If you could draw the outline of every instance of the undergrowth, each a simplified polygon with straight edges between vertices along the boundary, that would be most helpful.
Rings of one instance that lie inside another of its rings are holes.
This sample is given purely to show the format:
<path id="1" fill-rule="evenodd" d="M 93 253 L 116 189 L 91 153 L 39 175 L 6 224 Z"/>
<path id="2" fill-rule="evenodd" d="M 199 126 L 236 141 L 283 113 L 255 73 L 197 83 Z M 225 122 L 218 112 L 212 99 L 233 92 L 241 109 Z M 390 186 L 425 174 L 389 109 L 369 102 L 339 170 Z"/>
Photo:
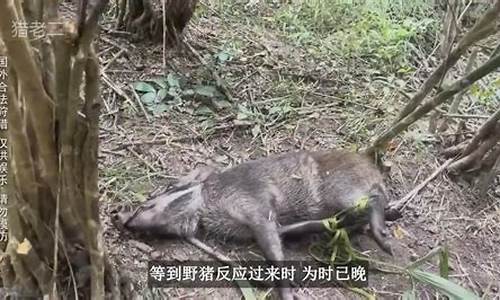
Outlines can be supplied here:
<path id="1" fill-rule="evenodd" d="M 296 1 L 292 4 L 283 6 L 272 19 L 276 27 L 283 32 L 285 36 L 298 45 L 308 47 L 310 52 L 322 55 L 336 55 L 351 59 L 355 58 L 367 61 L 374 67 L 390 72 L 404 70 L 411 61 L 412 53 L 422 46 L 426 48 L 431 47 L 434 39 L 434 33 L 438 27 L 432 8 L 431 2 L 424 0 L 416 1 L 410 5 L 401 1 L 336 1 L 311 0 L 307 1 Z"/>

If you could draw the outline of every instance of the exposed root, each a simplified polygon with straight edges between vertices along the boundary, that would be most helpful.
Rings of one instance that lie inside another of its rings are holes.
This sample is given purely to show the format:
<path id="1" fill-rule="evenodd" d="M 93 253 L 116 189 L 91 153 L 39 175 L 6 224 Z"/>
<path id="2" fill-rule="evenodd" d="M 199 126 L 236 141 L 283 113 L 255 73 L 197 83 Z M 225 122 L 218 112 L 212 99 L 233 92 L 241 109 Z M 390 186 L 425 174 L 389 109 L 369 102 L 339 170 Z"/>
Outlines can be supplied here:
<path id="1" fill-rule="evenodd" d="M 116 28 L 126 30 L 134 35 L 133 40 L 150 40 L 157 42 L 165 39 L 167 45 L 172 46 L 177 44 L 181 34 L 192 17 L 197 4 L 199 0 L 164 0 L 165 14 L 165 21 L 166 29 L 163 31 L 163 15 L 161 9 L 155 9 L 151 0 L 119 0 Z"/>

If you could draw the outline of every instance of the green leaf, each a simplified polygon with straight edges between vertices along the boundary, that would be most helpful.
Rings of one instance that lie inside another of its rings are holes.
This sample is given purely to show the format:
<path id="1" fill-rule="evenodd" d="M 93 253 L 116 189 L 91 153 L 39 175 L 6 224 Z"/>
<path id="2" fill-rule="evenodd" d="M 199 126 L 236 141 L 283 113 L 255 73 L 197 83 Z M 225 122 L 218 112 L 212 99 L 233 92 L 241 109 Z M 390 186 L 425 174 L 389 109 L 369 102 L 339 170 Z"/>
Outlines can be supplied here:
<path id="1" fill-rule="evenodd" d="M 156 98 L 156 102 L 158 103 L 165 99 L 168 93 L 168 90 L 164 88 L 160 89 L 157 93 Z"/>
<path id="2" fill-rule="evenodd" d="M 446 246 L 443 246 L 440 252 L 439 261 L 440 276 L 446 279 L 448 279 L 449 271 L 449 259 L 448 250 Z"/>
<path id="3" fill-rule="evenodd" d="M 140 202 L 146 202 L 147 200 L 147 198 L 143 195 L 139 193 L 133 193 Z"/>
<path id="4" fill-rule="evenodd" d="M 141 92 L 156 92 L 155 88 L 150 84 L 145 82 L 137 82 L 133 84 L 134 91 L 135 90 Z"/>
<path id="5" fill-rule="evenodd" d="M 199 86 L 195 88 L 195 93 L 199 95 L 204 96 L 211 98 L 212 98 L 216 95 L 217 91 L 218 90 L 214 87 L 212 86 L 208 86 L 202 85 L 204 86 Z"/>
<path id="6" fill-rule="evenodd" d="M 207 106 L 206 105 L 202 105 L 197 108 L 196 109 L 194 112 L 196 115 L 213 115 L 213 111 Z"/>
<path id="7" fill-rule="evenodd" d="M 280 113 L 282 109 L 281 108 L 280 106 L 274 106 L 269 109 L 269 114 L 272 115 L 278 113 Z"/>
<path id="8" fill-rule="evenodd" d="M 240 288 L 241 291 L 245 300 L 255 300 L 257 299 L 254 292 L 252 288 Z"/>
<path id="9" fill-rule="evenodd" d="M 225 51 L 222 51 L 217 54 L 216 55 L 217 58 L 219 62 L 223 63 L 231 59 L 232 57 L 229 53 Z"/>
<path id="10" fill-rule="evenodd" d="M 150 80 L 155 83 L 163 89 L 167 87 L 167 82 L 165 78 L 157 77 L 154 78 Z"/>
<path id="11" fill-rule="evenodd" d="M 363 289 L 359 288 L 352 287 L 348 287 L 348 289 L 365 297 L 365 299 L 370 300 L 376 300 L 376 297 Z"/>
<path id="12" fill-rule="evenodd" d="M 251 284 L 247 281 L 246 280 L 242 282 L 243 281 L 238 280 L 236 282 L 240 289 L 245 300 L 257 300 L 254 290 L 251 286 Z"/>
<path id="13" fill-rule="evenodd" d="M 213 104 L 219 109 L 225 108 L 229 108 L 233 106 L 232 105 L 229 101 L 225 100 L 221 100 L 217 99 L 216 101 L 213 101 Z"/>
<path id="14" fill-rule="evenodd" d="M 247 107 L 242 105 L 238 105 L 238 111 L 236 119 L 239 120 L 243 120 L 250 119 L 248 118 L 252 115 L 251 111 L 249 111 Z"/>
<path id="15" fill-rule="evenodd" d="M 215 125 L 215 121 L 211 118 L 206 118 L 208 119 L 203 120 L 200 125 L 201 125 L 201 127 L 205 130 L 214 126 Z"/>
<path id="16" fill-rule="evenodd" d="M 182 95 L 191 96 L 195 94 L 195 91 L 192 89 L 187 89 L 182 91 Z"/>
<path id="17" fill-rule="evenodd" d="M 414 290 L 408 290 L 403 293 L 402 300 L 416 300 L 417 298 L 416 299 L 416 294 Z"/>
<path id="18" fill-rule="evenodd" d="M 177 76 L 172 73 L 169 73 L 166 78 L 167 82 L 170 87 L 175 87 L 180 88 L 180 84 L 179 79 Z"/>
<path id="19" fill-rule="evenodd" d="M 144 94 L 140 97 L 142 103 L 147 104 L 147 105 L 150 104 L 154 103 L 154 102 L 156 98 L 156 93 L 154 90 L 153 92 L 149 92 Z"/>
<path id="20" fill-rule="evenodd" d="M 416 269 L 414 270 L 408 270 L 409 274 L 416 279 L 423 283 L 427 283 L 444 294 L 448 296 L 451 300 L 479 300 L 480 298 L 472 292 L 447 279 L 445 279 L 435 274 Z"/>
<path id="21" fill-rule="evenodd" d="M 154 105 L 152 110 L 155 115 L 159 115 L 169 110 L 169 106 L 168 105 L 164 103 L 159 103 L 161 104 Z"/>
<path id="22" fill-rule="evenodd" d="M 170 89 L 169 87 L 167 94 L 173 97 L 174 97 L 174 98 L 179 96 L 179 93 L 178 88 L 175 88 L 171 87 Z"/>
<path id="23" fill-rule="evenodd" d="M 253 136 L 255 137 L 259 135 L 261 132 L 261 130 L 260 125 L 255 125 L 252 129 L 251 131 Z"/>

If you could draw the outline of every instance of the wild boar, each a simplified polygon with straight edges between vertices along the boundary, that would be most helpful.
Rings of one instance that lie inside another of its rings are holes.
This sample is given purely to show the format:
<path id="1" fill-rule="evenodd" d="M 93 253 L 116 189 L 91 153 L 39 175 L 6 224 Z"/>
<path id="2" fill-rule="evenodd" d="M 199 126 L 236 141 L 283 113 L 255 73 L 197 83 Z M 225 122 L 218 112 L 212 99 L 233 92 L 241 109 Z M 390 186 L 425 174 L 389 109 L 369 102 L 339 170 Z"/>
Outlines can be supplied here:
<path id="1" fill-rule="evenodd" d="M 119 216 L 125 227 L 133 230 L 191 238 L 199 232 L 205 232 L 228 239 L 236 239 L 255 240 L 268 260 L 278 262 L 284 259 L 280 235 L 289 234 L 301 234 L 326 230 L 321 220 L 331 217 L 337 213 L 352 207 L 362 198 L 369 199 L 364 222 L 369 223 L 372 235 L 379 246 L 387 252 L 391 253 L 391 249 L 385 238 L 385 221 L 384 210 L 387 204 L 387 198 L 382 175 L 369 158 L 361 154 L 333 150 L 322 152 L 310 152 L 304 151 L 282 154 L 243 163 L 223 171 L 218 171 L 212 168 L 197 169 L 182 179 L 174 189 L 153 198 L 133 212 L 122 212 Z M 283 299 L 290 299 L 292 294 L 289 288 L 281 288 L 280 292 Z"/>

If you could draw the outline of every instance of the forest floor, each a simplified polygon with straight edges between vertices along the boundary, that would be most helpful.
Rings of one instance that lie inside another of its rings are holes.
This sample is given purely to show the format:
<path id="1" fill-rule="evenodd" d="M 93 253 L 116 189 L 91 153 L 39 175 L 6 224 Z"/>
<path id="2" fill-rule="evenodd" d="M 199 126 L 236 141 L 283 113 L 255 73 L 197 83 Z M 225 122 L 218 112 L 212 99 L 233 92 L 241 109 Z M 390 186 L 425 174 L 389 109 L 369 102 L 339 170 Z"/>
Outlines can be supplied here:
<path id="1" fill-rule="evenodd" d="M 300 23 L 301 12 L 269 4 L 245 7 L 249 1 L 208 1 L 203 1 L 184 35 L 185 45 L 167 51 L 165 70 L 162 45 L 131 41 L 130 37 L 113 31 L 112 15 L 106 16 L 98 43 L 99 56 L 103 65 L 102 111 L 99 155 L 101 200 L 105 239 L 108 252 L 118 263 L 119 269 L 133 280 L 139 290 L 145 288 L 148 261 L 153 257 L 168 260 L 207 260 L 212 259 L 190 244 L 179 240 L 154 240 L 137 237 L 116 228 L 110 218 L 111 212 L 120 204 L 136 204 L 146 199 L 153 190 L 170 184 L 197 165 L 212 162 L 225 166 L 275 153 L 305 149 L 311 150 L 337 148 L 354 149 L 364 146 L 389 126 L 406 100 L 404 96 L 415 92 L 437 63 L 433 32 L 421 33 L 432 40 L 429 44 L 407 41 L 403 50 L 376 44 L 377 52 L 370 54 L 355 52 L 367 48 L 363 43 L 350 45 L 364 29 L 353 26 L 352 31 L 336 31 L 335 35 L 308 28 L 306 20 Z M 402 218 L 389 224 L 391 244 L 395 253 L 394 258 L 383 255 L 371 240 L 360 237 L 357 245 L 373 257 L 405 266 L 440 245 L 448 246 L 452 280 L 488 299 L 500 299 L 500 188 L 496 184 L 485 198 L 479 198 L 470 183 L 441 173 L 414 196 L 404 210 Z M 429 119 L 424 119 L 411 126 L 407 132 L 394 140 L 384 157 L 392 166 L 387 180 L 393 201 L 403 197 L 445 162 L 439 151 L 449 145 L 454 134 L 452 122 L 449 130 L 436 135 L 428 134 Z M 411 286 L 411 281 L 404 276 L 371 271 L 368 291 L 381 299 L 399 299 Z M 240 297 L 240 290 L 235 289 L 189 289 L 171 288 L 156 292 L 172 298 L 193 298 L 234 299 Z M 355 299 L 364 298 L 348 289 L 300 289 L 296 293 L 310 299 Z M 260 256 L 256 245 L 212 244 L 229 257 Z M 464 103 L 464 114 L 489 115 L 499 100 L 480 103 L 471 95 Z M 306 245 L 290 245 L 285 252 L 287 258 L 312 259 Z M 435 298 L 435 292 L 416 284 L 420 299 Z M 467 138 L 484 119 L 467 119 Z M 156 101 L 146 93 L 161 94 L 162 85 L 169 90 L 164 100 Z M 421 266 L 424 270 L 439 272 L 436 259 Z M 386 51 L 411 51 L 405 56 L 394 56 Z M 465 62 L 460 62 L 455 71 L 459 74 L 465 67 Z M 217 83 L 214 72 L 223 79 L 224 84 Z M 270 291 L 259 290 L 260 297 Z"/>

